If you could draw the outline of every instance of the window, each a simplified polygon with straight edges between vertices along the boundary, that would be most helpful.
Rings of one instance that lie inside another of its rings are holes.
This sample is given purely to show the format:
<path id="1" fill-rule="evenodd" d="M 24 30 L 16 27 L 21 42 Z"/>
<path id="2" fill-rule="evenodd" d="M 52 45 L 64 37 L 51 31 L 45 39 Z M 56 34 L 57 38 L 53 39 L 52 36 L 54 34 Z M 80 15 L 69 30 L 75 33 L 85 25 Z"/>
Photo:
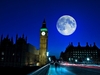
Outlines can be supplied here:
<path id="1" fill-rule="evenodd" d="M 4 55 L 4 52 L 2 52 L 2 55 Z"/>
<path id="2" fill-rule="evenodd" d="M 4 57 L 2 57 L 1 59 L 3 62 L 4 58 Z"/>
<path id="3" fill-rule="evenodd" d="M 14 56 L 14 52 L 12 55 Z"/>
<path id="4" fill-rule="evenodd" d="M 97 51 L 96 52 L 97 54 Z"/>

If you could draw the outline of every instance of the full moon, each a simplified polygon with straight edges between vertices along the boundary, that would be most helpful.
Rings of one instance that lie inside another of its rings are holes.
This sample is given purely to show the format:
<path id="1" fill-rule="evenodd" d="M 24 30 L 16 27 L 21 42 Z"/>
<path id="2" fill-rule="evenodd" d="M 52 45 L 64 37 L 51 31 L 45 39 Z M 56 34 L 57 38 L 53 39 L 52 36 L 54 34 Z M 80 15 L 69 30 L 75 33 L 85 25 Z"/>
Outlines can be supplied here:
<path id="1" fill-rule="evenodd" d="M 56 26 L 58 31 L 63 35 L 70 35 L 74 33 L 76 29 L 77 25 L 75 19 L 72 17 L 68 15 L 64 15 L 60 17 L 57 22 Z"/>

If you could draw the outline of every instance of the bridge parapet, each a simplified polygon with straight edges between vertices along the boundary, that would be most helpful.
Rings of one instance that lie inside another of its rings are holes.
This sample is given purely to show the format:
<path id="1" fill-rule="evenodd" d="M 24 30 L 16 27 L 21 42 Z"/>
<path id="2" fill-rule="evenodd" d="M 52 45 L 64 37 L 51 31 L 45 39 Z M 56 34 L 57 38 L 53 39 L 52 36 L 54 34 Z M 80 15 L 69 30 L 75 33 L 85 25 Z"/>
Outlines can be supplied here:
<path id="1" fill-rule="evenodd" d="M 28 74 L 26 75 L 47 75 L 50 65 L 51 64 L 48 64 L 35 71 Z"/>

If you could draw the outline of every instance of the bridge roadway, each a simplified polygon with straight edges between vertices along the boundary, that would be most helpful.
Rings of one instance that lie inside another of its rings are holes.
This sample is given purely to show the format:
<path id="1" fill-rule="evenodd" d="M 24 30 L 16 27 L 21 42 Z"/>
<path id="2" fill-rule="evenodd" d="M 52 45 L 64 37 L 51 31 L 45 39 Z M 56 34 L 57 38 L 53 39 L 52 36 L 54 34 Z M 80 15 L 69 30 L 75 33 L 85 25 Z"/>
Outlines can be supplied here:
<path id="1" fill-rule="evenodd" d="M 62 67 L 57 67 L 56 69 L 54 65 L 47 64 L 47 65 L 39 69 L 34 72 L 27 74 L 30 75 L 66 75 L 64 74 L 72 75 L 76 75 L 66 70 L 66 68 Z"/>
<path id="2" fill-rule="evenodd" d="M 47 64 L 47 65 L 32 73 L 28 74 L 29 75 L 100 75 L 100 68 L 96 67 L 95 68 L 93 67 L 89 67 L 75 66 L 58 66 L 56 69 L 54 65 Z"/>

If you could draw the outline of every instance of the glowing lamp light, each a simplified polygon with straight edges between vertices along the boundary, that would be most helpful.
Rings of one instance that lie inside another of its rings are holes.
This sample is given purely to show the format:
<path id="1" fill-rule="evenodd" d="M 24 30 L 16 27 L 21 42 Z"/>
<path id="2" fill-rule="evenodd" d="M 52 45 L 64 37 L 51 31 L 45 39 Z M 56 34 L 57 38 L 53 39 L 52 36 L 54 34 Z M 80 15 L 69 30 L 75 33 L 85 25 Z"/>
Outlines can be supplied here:
<path id="1" fill-rule="evenodd" d="M 47 56 L 49 56 L 49 52 L 47 52 Z"/>
<path id="2" fill-rule="evenodd" d="M 87 62 L 88 61 L 91 59 L 87 58 Z"/>
<path id="3" fill-rule="evenodd" d="M 37 62 L 36 65 L 39 66 L 39 62 Z"/>
<path id="4" fill-rule="evenodd" d="M 43 28 L 39 30 L 43 31 L 47 31 L 47 29 L 45 28 Z"/>
<path id="5" fill-rule="evenodd" d="M 75 59 L 75 62 L 77 62 L 77 59 Z"/>
<path id="6" fill-rule="evenodd" d="M 51 61 L 51 58 L 49 56 L 49 61 Z"/>

